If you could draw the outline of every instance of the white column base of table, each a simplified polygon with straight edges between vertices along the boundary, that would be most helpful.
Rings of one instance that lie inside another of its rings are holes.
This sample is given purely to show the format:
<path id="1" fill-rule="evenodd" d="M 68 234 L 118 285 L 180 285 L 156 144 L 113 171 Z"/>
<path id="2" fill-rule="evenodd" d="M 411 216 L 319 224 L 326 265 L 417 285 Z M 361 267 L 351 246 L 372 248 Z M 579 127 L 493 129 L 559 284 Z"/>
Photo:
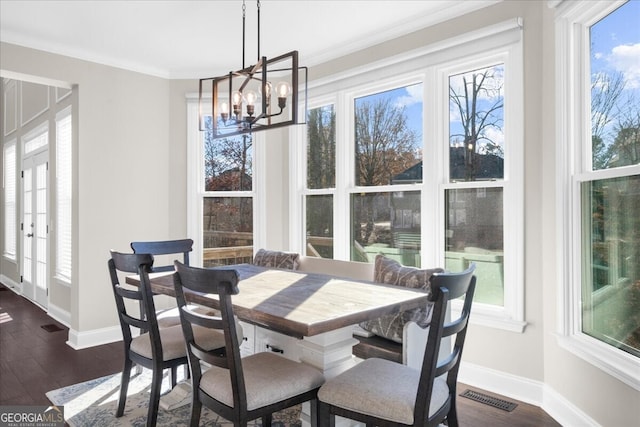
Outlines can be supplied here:
<path id="1" fill-rule="evenodd" d="M 300 361 L 315 367 L 321 370 L 327 379 L 334 377 L 357 364 L 360 361 L 352 355 L 352 347 L 358 343 L 358 340 L 352 337 L 353 326 L 347 327 L 310 337 L 305 337 L 297 343 L 301 349 L 300 356 Z M 310 420 L 310 403 L 305 403 L 302 407 L 301 419 L 303 427 L 308 427 L 311 425 Z M 359 425 L 358 423 L 341 417 L 336 417 L 336 427 L 343 427 Z"/>

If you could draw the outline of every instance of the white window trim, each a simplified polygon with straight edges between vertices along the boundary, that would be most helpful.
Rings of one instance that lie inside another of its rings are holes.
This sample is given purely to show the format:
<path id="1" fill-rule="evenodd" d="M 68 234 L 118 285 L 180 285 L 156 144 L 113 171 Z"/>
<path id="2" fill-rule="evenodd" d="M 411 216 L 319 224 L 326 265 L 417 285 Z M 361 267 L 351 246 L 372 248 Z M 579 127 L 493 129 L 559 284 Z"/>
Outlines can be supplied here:
<path id="1" fill-rule="evenodd" d="M 580 183 L 587 177 L 583 172 L 590 163 L 591 151 L 584 148 L 585 135 L 590 135 L 590 104 L 588 98 L 590 83 L 584 77 L 588 75 L 589 41 L 588 31 L 591 25 L 624 3 L 624 1 L 608 1 L 586 1 L 564 2 L 558 6 L 556 20 L 556 104 L 558 115 L 556 130 L 557 152 L 556 174 L 557 178 L 557 245 L 559 249 L 557 280 L 562 286 L 558 287 L 558 311 L 557 338 L 560 346 L 637 390 L 640 390 L 640 359 L 581 332 L 581 267 L 580 221 L 574 221 L 580 217 Z M 590 173 L 588 179 L 618 177 L 621 170 L 604 170 Z M 640 173 L 640 164 L 626 169 Z"/>
<path id="2" fill-rule="evenodd" d="M 523 119 L 522 20 L 518 18 L 465 34 L 347 72 L 309 83 L 309 109 L 333 103 L 337 111 L 351 111 L 353 107 L 352 97 L 414 83 L 441 80 L 443 90 L 438 94 L 430 84 L 424 84 L 423 127 L 435 130 L 436 139 L 426 141 L 425 146 L 433 143 L 432 156 L 425 156 L 425 171 L 445 177 L 444 165 L 448 164 L 448 153 L 439 141 L 448 140 L 448 69 L 461 64 L 456 58 L 465 58 L 465 62 L 473 61 L 486 64 L 486 58 L 498 58 L 508 66 L 505 86 L 509 86 L 510 107 L 505 107 L 505 133 L 510 139 L 510 160 L 505 172 L 505 181 L 500 183 L 506 200 L 510 200 L 510 206 L 505 205 L 505 234 L 512 237 L 510 245 L 505 238 L 505 251 L 511 253 L 509 264 L 505 263 L 505 283 L 514 283 L 505 289 L 505 305 L 501 307 L 480 304 L 474 305 L 473 323 L 522 334 L 526 325 L 524 317 L 524 280 L 523 133 Z M 363 189 L 354 187 L 353 177 L 345 177 L 341 175 L 353 170 L 353 123 L 345 123 L 344 116 L 336 115 L 336 141 L 351 141 L 336 147 L 336 183 L 347 183 L 346 187 L 331 190 L 336 198 L 334 213 L 334 259 L 349 259 L 348 245 L 339 242 L 340 236 L 349 236 L 349 208 L 346 195 L 358 191 L 378 191 L 384 188 Z M 444 245 L 434 245 L 430 236 L 434 236 L 440 242 L 444 242 L 444 209 L 443 186 L 449 185 L 433 177 L 423 176 L 423 183 L 402 190 L 422 190 L 423 265 L 444 265 Z M 296 127 L 290 131 L 291 148 L 289 161 L 297 178 L 292 180 L 290 188 L 291 249 L 305 252 L 303 226 L 306 215 L 304 199 L 307 194 L 317 194 L 306 189 L 306 131 L 305 127 Z M 434 211 L 425 207 L 428 200 L 437 200 L 438 208 Z M 435 189 L 434 182 L 440 182 L 440 189 Z M 400 190 L 400 186 L 394 186 L 393 190 Z M 482 186 L 492 185 L 483 181 Z"/>
<path id="3" fill-rule="evenodd" d="M 252 133 L 253 141 L 253 179 L 251 192 L 205 192 L 203 184 L 204 176 L 202 159 L 203 155 L 202 136 L 199 130 L 198 113 L 198 94 L 187 94 L 186 98 L 187 108 L 187 233 L 194 241 L 191 264 L 195 266 L 202 266 L 202 244 L 203 226 L 202 222 L 203 202 L 203 197 L 213 195 L 222 197 L 227 196 L 232 197 L 237 196 L 253 198 L 253 248 L 265 247 L 266 237 L 266 211 L 264 174 L 265 166 L 265 140 L 263 132 Z"/>
<path id="4" fill-rule="evenodd" d="M 14 138 L 3 145 L 3 161 L 5 165 L 7 161 L 6 156 L 8 148 L 13 147 L 13 155 L 14 173 L 12 185 L 13 185 L 13 217 L 14 221 L 13 228 L 13 252 L 8 252 L 3 240 L 3 257 L 10 261 L 17 262 L 18 238 L 18 221 L 18 196 L 19 188 L 18 184 L 17 167 L 18 150 L 17 139 Z M 10 178 L 7 175 L 7 168 L 3 167 L 3 201 L 4 209 L 7 209 L 6 191 L 6 187 Z M 7 230 L 7 223 L 2 224 L 4 234 Z M 8 221 L 7 216 L 8 218 L 7 212 L 4 212 L 3 220 Z"/>
<path id="5" fill-rule="evenodd" d="M 67 219 L 69 222 L 70 241 L 68 250 L 71 256 L 71 264 L 66 275 L 60 269 L 58 263 L 58 255 L 61 250 L 60 233 L 60 223 L 62 220 L 59 216 L 60 193 L 58 192 L 59 188 L 59 178 L 62 173 L 69 174 L 68 179 L 71 186 L 70 190 L 71 204 L 70 203 L 71 217 L 73 214 L 73 187 L 72 183 L 73 171 L 73 125 L 72 106 L 69 106 L 55 114 L 55 136 L 56 140 L 55 149 L 56 158 L 55 167 L 56 174 L 55 191 L 55 223 L 55 227 L 53 230 L 55 234 L 55 264 L 53 269 L 54 273 L 54 279 L 60 284 L 67 286 L 71 285 L 73 273 L 73 222 L 72 217 Z M 59 160 L 58 162 L 59 146 L 58 123 L 68 118 L 71 122 L 71 129 L 72 134 L 69 143 L 69 147 L 71 154 L 69 161 L 70 170 L 61 170 Z"/>

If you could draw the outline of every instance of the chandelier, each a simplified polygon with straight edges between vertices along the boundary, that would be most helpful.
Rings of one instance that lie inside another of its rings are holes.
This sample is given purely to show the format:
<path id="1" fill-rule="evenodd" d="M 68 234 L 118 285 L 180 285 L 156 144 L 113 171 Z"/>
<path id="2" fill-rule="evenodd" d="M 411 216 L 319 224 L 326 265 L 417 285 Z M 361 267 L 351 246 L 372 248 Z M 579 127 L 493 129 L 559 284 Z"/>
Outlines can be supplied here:
<path id="1" fill-rule="evenodd" d="M 242 69 L 217 77 L 199 79 L 199 130 L 207 130 L 206 103 L 211 102 L 211 129 L 213 138 L 227 137 L 296 124 L 306 123 L 299 120 L 299 90 L 300 80 L 303 79 L 305 95 L 304 99 L 306 112 L 307 68 L 298 66 L 298 52 L 294 51 L 269 59 L 260 55 L 260 0 L 257 0 L 257 62 L 253 65 L 245 66 L 245 34 L 246 6 L 243 0 L 242 11 L 243 50 Z"/>

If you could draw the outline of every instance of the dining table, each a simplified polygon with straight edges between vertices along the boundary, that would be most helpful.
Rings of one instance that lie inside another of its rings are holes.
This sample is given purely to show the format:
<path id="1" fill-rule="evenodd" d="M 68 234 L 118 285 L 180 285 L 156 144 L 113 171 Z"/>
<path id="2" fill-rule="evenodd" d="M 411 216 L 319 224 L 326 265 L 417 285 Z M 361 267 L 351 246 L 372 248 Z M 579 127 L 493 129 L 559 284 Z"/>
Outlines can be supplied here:
<path id="1" fill-rule="evenodd" d="M 287 356 L 316 367 L 323 372 L 326 378 L 331 378 L 360 362 L 352 353 L 352 347 L 359 342 L 353 336 L 353 326 L 364 321 L 426 305 L 429 297 L 426 291 L 335 276 L 330 273 L 321 273 L 273 268 L 247 264 L 239 264 L 214 268 L 237 270 L 239 294 L 231 296 L 234 313 L 244 324 L 254 325 L 258 331 L 273 332 L 294 342 L 298 349 Z M 151 288 L 154 293 L 175 296 L 173 272 L 150 273 Z M 220 304 L 215 293 L 201 293 L 185 289 L 185 295 L 187 302 L 217 309 Z M 255 351 L 283 351 L 274 346 L 254 346 Z M 139 286 L 139 276 L 127 276 L 126 283 Z"/>

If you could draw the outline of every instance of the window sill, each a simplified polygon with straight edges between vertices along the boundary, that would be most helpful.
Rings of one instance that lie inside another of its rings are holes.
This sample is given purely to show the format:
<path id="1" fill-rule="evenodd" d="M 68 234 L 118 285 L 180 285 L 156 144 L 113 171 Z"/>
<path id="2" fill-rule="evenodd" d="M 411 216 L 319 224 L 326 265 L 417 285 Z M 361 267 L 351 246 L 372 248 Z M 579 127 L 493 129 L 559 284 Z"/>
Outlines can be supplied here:
<path id="1" fill-rule="evenodd" d="M 523 333 L 526 327 L 527 322 L 511 318 L 505 313 L 503 307 L 493 307 L 488 305 L 474 304 L 472 310 L 469 322 L 474 325 L 478 325 L 517 333 Z M 460 302 L 454 300 L 452 307 L 452 311 L 455 313 L 459 313 L 462 306 Z"/>
<path id="2" fill-rule="evenodd" d="M 640 391 L 640 359 L 592 338 L 581 334 L 572 336 L 562 335 L 557 335 L 558 343 L 561 347 L 616 378 L 638 391 Z"/>

